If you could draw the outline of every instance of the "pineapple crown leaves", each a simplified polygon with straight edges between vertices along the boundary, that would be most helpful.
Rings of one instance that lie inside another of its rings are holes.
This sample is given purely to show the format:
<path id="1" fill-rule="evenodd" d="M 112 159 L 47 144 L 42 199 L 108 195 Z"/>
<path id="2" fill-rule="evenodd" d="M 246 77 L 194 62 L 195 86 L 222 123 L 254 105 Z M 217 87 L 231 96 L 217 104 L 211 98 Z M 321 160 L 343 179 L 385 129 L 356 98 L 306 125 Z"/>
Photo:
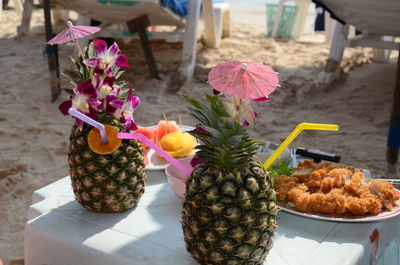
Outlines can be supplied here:
<path id="1" fill-rule="evenodd" d="M 245 128 L 238 123 L 235 119 L 228 114 L 218 96 L 205 94 L 209 105 L 208 106 L 189 96 L 182 95 L 190 105 L 188 109 L 190 113 L 199 123 L 194 130 L 188 132 L 202 143 L 196 147 L 197 151 L 196 155 L 200 157 L 204 162 L 213 165 L 217 165 L 222 168 L 230 170 L 236 168 L 241 167 L 249 163 L 259 148 L 261 141 L 252 139 Z"/>

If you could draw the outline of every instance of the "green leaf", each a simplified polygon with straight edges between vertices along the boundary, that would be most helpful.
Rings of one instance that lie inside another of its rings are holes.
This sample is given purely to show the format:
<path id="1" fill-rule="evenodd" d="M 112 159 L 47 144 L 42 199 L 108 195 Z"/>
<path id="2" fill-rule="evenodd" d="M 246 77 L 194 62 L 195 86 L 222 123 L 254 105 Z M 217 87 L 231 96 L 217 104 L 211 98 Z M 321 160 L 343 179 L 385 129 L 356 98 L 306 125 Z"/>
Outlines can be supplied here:
<path id="1" fill-rule="evenodd" d="M 117 79 L 126 71 L 119 70 L 119 72 L 118 70 L 115 76 L 116 80 Z"/>
<path id="2" fill-rule="evenodd" d="M 183 94 L 182 93 L 182 97 L 192 105 L 196 108 L 198 109 L 202 109 L 202 107 L 206 107 L 203 104 L 191 97 L 187 95 Z"/>
<path id="3" fill-rule="evenodd" d="M 202 112 L 202 111 L 197 109 L 189 108 L 189 109 L 191 116 L 192 116 L 198 120 L 201 124 L 206 125 L 210 125 L 211 123 L 209 119 L 209 118 L 206 113 Z"/>
<path id="4" fill-rule="evenodd" d="M 268 168 L 268 172 L 269 172 L 271 177 L 274 178 L 276 178 L 282 175 L 286 175 L 289 176 L 293 173 L 294 169 L 294 168 L 289 167 L 283 158 L 276 163 L 275 163 Z"/>
<path id="5" fill-rule="evenodd" d="M 70 76 L 64 73 L 61 73 L 67 82 L 68 82 L 75 87 L 75 85 L 76 87 L 78 83 L 79 82 Z"/>
<path id="6" fill-rule="evenodd" d="M 223 104 L 218 97 L 219 96 L 210 95 L 206 93 L 207 100 L 208 100 L 210 104 L 213 111 L 215 111 L 218 116 L 227 117 L 229 117 L 228 113 L 227 113 Z"/>
<path id="7" fill-rule="evenodd" d="M 69 88 L 70 89 L 64 89 L 64 92 L 65 90 L 68 94 L 72 95 L 73 93 L 73 89 Z"/>
<path id="8" fill-rule="evenodd" d="M 90 58 L 98 56 L 97 55 L 97 53 L 95 51 L 93 42 L 90 42 L 90 43 L 86 50 L 85 51 L 86 55 L 87 53 L 87 57 L 85 58 Z"/>

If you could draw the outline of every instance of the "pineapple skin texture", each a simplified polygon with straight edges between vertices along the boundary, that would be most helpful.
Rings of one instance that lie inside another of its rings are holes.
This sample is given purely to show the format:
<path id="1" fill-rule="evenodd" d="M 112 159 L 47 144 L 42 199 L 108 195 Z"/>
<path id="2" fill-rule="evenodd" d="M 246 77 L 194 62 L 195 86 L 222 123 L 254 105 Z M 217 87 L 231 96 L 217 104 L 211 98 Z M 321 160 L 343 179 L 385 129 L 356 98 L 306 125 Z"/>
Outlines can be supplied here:
<path id="1" fill-rule="evenodd" d="M 201 164 L 195 168 L 186 185 L 186 193 L 183 205 L 182 225 L 187 249 L 201 265 L 255 265 L 262 264 L 272 246 L 274 232 L 277 228 L 276 221 L 277 212 L 275 192 L 270 176 L 262 167 L 259 161 L 254 159 L 245 167 L 237 168 L 230 172 L 224 172 L 216 167 L 208 166 Z"/>
<path id="2" fill-rule="evenodd" d="M 107 155 L 101 155 L 94 152 L 88 147 L 87 136 L 92 127 L 85 123 L 81 131 L 74 125 L 71 131 L 70 138 L 70 145 L 68 151 L 68 158 L 69 170 L 72 186 L 76 199 L 82 206 L 91 211 L 101 213 L 122 212 L 134 208 L 137 204 L 144 191 L 145 184 L 147 179 L 143 157 L 143 150 L 138 140 L 123 140 L 119 149 L 112 153 Z M 121 129 L 121 125 L 111 124 L 117 126 Z"/>

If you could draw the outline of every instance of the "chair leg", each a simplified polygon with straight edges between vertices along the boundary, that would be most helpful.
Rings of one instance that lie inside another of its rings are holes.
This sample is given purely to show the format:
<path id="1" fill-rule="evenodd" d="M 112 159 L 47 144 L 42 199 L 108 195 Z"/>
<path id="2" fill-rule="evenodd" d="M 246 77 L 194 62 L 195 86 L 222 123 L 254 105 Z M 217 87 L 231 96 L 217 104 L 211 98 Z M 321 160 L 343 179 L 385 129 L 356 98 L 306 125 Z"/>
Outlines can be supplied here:
<path id="1" fill-rule="evenodd" d="M 216 34 L 216 47 L 218 48 L 220 45 L 221 39 L 225 37 L 229 36 L 229 18 L 230 20 L 229 8 L 230 8 L 228 3 L 215 3 L 214 5 L 213 3 L 214 23 L 214 27 Z"/>
<path id="2" fill-rule="evenodd" d="M 29 34 L 30 25 L 33 7 L 33 0 L 25 0 L 24 4 L 22 18 L 21 23 L 22 24 L 17 27 L 17 32 L 19 36 Z"/>
<path id="3" fill-rule="evenodd" d="M 230 36 L 230 10 L 226 10 L 223 14 L 222 31 L 222 38 L 225 38 Z"/>
<path id="4" fill-rule="evenodd" d="M 200 11 L 201 0 L 190 0 L 188 14 L 186 22 L 186 26 L 184 35 L 183 48 L 182 61 L 180 69 L 181 76 L 188 80 L 192 78 L 194 71 L 196 59 L 196 47 L 197 39 L 198 23 Z"/>
<path id="5" fill-rule="evenodd" d="M 213 9 L 213 5 L 212 0 L 204 0 L 202 6 L 203 10 L 202 11 L 202 15 L 204 20 L 205 32 L 206 43 L 208 47 L 215 48 L 219 47 L 219 37 L 218 30 L 220 29 L 217 29 L 216 25 L 220 25 L 219 21 L 216 19 L 221 19 L 216 17 Z"/>
<path id="6" fill-rule="evenodd" d="M 305 26 L 307 18 L 308 12 L 311 2 L 311 1 L 306 0 L 308 1 L 296 1 L 296 5 L 298 8 L 298 12 L 296 20 L 296 23 L 293 30 L 293 34 L 292 35 L 294 39 L 301 37 L 301 36 L 303 33 Z"/>
<path id="7" fill-rule="evenodd" d="M 281 18 L 283 11 L 284 5 L 286 1 L 287 0 L 280 0 L 278 6 L 277 10 L 276 11 L 274 23 L 271 36 L 276 38 L 278 30 Z"/>
<path id="8" fill-rule="evenodd" d="M 340 63 L 343 56 L 343 52 L 346 44 L 345 45 L 346 38 L 347 40 L 348 27 L 340 23 L 336 23 L 334 36 L 331 45 L 330 51 L 325 68 L 319 75 L 317 78 L 317 83 L 324 84 L 326 85 L 332 83 L 336 79 L 339 74 L 340 70 Z"/>
<path id="9" fill-rule="evenodd" d="M 151 48 L 151 47 L 147 34 L 146 29 L 150 24 L 149 20 L 146 14 L 143 16 L 139 17 L 129 21 L 127 23 L 128 30 L 132 33 L 134 32 L 138 32 L 139 34 L 142 45 L 143 50 L 145 55 L 148 66 L 149 71 L 152 78 L 160 79 L 157 67 L 154 58 Z"/>
<path id="10" fill-rule="evenodd" d="M 391 50 L 376 48 L 374 48 L 373 51 L 373 61 L 379 63 L 384 63 L 388 62 Z M 373 36 L 372 38 L 375 39 L 383 41 L 388 41 L 392 42 L 394 41 L 394 37 L 390 36 Z M 370 35 L 369 37 L 370 39 L 372 37 Z"/>
<path id="11" fill-rule="evenodd" d="M 15 9 L 18 14 L 21 14 L 23 11 L 23 6 L 21 0 L 13 0 L 14 6 Z"/>
<path id="12" fill-rule="evenodd" d="M 48 63 L 50 78 L 51 98 L 51 102 L 54 102 L 58 98 L 61 93 L 60 82 L 59 66 L 58 55 L 58 46 L 56 45 L 53 46 L 47 45 L 46 49 L 48 57 Z M 51 11 L 50 0 L 44 0 L 44 14 L 45 22 L 46 42 L 53 38 L 53 34 L 51 18 Z"/>
<path id="13" fill-rule="evenodd" d="M 393 172 L 389 172 L 395 175 L 396 173 L 397 165 L 399 156 L 400 140 L 400 54 L 398 57 L 397 72 L 395 90 L 393 100 L 393 104 L 389 128 L 387 146 L 387 155 L 388 169 Z"/>

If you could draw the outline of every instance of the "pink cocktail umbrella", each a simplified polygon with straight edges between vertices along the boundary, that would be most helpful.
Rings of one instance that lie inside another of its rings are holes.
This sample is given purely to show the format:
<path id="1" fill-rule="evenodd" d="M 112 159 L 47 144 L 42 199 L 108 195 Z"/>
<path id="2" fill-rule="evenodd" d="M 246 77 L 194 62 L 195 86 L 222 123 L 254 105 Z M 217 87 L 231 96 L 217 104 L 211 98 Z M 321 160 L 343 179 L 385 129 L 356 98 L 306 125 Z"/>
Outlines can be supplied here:
<path id="1" fill-rule="evenodd" d="M 62 44 L 71 41 L 75 41 L 80 38 L 83 38 L 90 35 L 95 33 L 101 30 L 101 28 L 92 26 L 74 26 L 71 21 L 67 21 L 68 28 L 62 31 L 49 41 L 46 43 L 52 45 L 58 44 Z M 82 56 L 83 53 L 77 41 L 76 43 L 77 45 Z"/>
<path id="2" fill-rule="evenodd" d="M 272 68 L 257 62 L 249 62 L 245 63 L 236 61 L 230 61 L 216 66 L 212 68 L 208 75 L 208 82 L 214 89 L 228 96 L 236 98 L 241 98 L 254 99 L 266 97 L 274 91 L 279 84 L 278 75 Z"/>

